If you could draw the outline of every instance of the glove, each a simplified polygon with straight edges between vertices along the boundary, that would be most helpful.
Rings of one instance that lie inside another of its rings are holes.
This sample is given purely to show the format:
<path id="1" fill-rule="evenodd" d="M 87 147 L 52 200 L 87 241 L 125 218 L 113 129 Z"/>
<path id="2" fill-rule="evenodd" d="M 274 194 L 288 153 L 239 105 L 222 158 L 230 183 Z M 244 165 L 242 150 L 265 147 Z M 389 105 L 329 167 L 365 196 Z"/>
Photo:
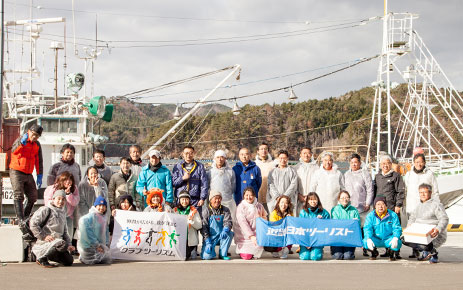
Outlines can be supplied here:
<path id="1" fill-rule="evenodd" d="M 40 188 L 42 184 L 42 182 L 43 174 L 38 174 L 37 177 L 36 183 L 38 188 Z"/>
<path id="2" fill-rule="evenodd" d="M 370 239 L 367 239 L 367 243 L 368 249 L 373 251 L 375 247 L 375 246 L 374 242 Z"/>
<path id="3" fill-rule="evenodd" d="M 224 227 L 220 235 L 220 239 L 222 240 L 227 238 L 230 231 L 230 228 L 226 227 Z"/>
<path id="4" fill-rule="evenodd" d="M 205 241 L 206 245 L 205 247 L 205 251 L 207 254 L 211 254 L 212 250 L 212 243 L 210 238 L 207 238 Z"/>
<path id="5" fill-rule="evenodd" d="M 395 237 L 391 240 L 391 245 L 390 243 L 391 249 L 396 249 L 398 246 L 398 239 L 399 238 Z"/>
<path id="6" fill-rule="evenodd" d="M 21 144 L 25 146 L 27 142 L 28 138 L 28 133 L 25 133 L 22 137 L 20 141 Z"/>

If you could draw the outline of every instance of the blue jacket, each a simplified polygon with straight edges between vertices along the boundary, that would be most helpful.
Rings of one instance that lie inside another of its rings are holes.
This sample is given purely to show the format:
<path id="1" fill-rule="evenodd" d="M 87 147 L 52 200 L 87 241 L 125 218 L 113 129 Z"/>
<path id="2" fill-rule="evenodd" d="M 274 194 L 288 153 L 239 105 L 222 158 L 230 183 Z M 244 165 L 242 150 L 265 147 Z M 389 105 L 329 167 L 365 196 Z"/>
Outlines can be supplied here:
<path id="1" fill-rule="evenodd" d="M 94 247 L 100 244 L 105 245 L 109 247 L 110 240 L 109 239 L 109 228 L 107 224 L 107 220 L 105 215 L 99 213 L 93 206 L 89 213 L 82 217 L 79 221 L 79 229 L 80 233 L 79 246 L 84 249 Z"/>
<path id="2" fill-rule="evenodd" d="M 373 237 L 377 238 L 381 240 L 385 240 L 391 237 L 396 237 L 400 239 L 401 233 L 402 235 L 402 230 L 399 219 L 397 215 L 394 211 L 388 210 L 386 216 L 381 220 L 377 215 L 375 210 L 374 210 L 368 214 L 365 221 L 363 230 L 365 239 L 370 239 Z"/>
<path id="3" fill-rule="evenodd" d="M 309 214 L 306 210 L 302 209 L 299 214 L 299 218 L 317 218 L 318 214 L 322 216 L 322 219 L 330 219 L 330 215 L 327 210 L 323 209 L 323 211 L 321 211 L 317 208 L 313 213 L 309 208 Z"/>
<path id="4" fill-rule="evenodd" d="M 244 189 L 250 186 L 254 188 L 256 194 L 256 198 L 258 197 L 258 193 L 262 183 L 262 178 L 261 171 L 254 161 L 249 161 L 248 166 L 244 166 L 244 164 L 240 161 L 232 168 L 235 173 L 236 181 L 236 187 L 234 195 L 237 206 L 242 201 Z"/>
<path id="5" fill-rule="evenodd" d="M 144 201 L 144 206 L 147 206 L 146 200 L 146 196 L 142 194 L 145 187 L 148 192 L 152 188 L 158 188 L 163 190 L 163 197 L 166 202 L 173 202 L 174 200 L 173 196 L 172 179 L 171 173 L 167 167 L 163 165 L 155 172 L 149 169 L 149 165 L 145 165 L 147 166 L 143 166 L 142 170 L 139 175 L 136 185 L 136 190 L 139 195 L 141 195 Z"/>
<path id="6" fill-rule="evenodd" d="M 172 178 L 175 194 L 176 200 L 179 193 L 183 190 L 187 190 L 190 195 L 192 203 L 195 207 L 200 200 L 207 200 L 208 196 L 209 188 L 209 183 L 206 171 L 203 164 L 195 160 L 196 166 L 191 174 L 189 179 L 185 181 L 183 180 L 183 176 L 186 172 L 183 168 L 185 161 L 176 164 L 173 169 L 172 174 Z"/>

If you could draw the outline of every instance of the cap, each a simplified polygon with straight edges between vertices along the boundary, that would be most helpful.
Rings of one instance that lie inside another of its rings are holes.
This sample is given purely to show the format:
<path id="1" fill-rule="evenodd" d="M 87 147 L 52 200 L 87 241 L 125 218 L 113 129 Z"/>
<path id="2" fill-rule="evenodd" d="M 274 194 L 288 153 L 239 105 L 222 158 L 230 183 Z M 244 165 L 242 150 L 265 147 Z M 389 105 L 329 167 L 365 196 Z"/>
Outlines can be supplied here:
<path id="1" fill-rule="evenodd" d="M 226 158 L 226 152 L 223 150 L 217 150 L 214 155 L 214 159 L 215 158 L 220 156 Z"/>
<path id="2" fill-rule="evenodd" d="M 215 190 L 211 190 L 209 194 L 209 201 L 211 201 L 213 197 L 214 198 L 215 196 L 219 196 L 222 197 L 222 194 L 219 192 Z"/>
<path id="3" fill-rule="evenodd" d="M 107 202 L 105 198 L 102 196 L 98 196 L 95 201 L 93 205 L 96 207 L 98 205 L 103 205 L 107 206 Z"/>
<path id="4" fill-rule="evenodd" d="M 35 124 L 34 124 L 28 129 L 31 130 L 33 132 L 34 132 L 41 136 L 43 129 L 43 127 L 39 125 Z"/>
<path id="5" fill-rule="evenodd" d="M 157 158 L 161 158 L 161 155 L 160 151 L 156 150 L 152 150 L 150 151 L 149 152 L 149 157 L 156 156 Z"/>

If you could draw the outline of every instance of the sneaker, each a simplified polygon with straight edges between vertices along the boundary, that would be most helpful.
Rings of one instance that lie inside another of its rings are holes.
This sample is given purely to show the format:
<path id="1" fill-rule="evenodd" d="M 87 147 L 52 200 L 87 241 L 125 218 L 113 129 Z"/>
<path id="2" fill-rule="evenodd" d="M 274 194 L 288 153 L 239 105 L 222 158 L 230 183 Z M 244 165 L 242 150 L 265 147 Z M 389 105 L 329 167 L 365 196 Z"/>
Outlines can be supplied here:
<path id="1" fill-rule="evenodd" d="M 279 252 L 272 252 L 272 257 L 275 258 L 279 258 Z"/>
<path id="2" fill-rule="evenodd" d="M 370 260 L 376 260 L 377 256 L 378 258 L 379 253 L 376 248 L 374 248 L 371 255 Z"/>
<path id="3" fill-rule="evenodd" d="M 53 268 L 57 266 L 55 265 L 53 265 L 49 263 L 48 259 L 44 258 L 41 258 L 36 261 L 37 264 L 45 268 Z"/>
<path id="4" fill-rule="evenodd" d="M 232 259 L 228 256 L 223 256 L 219 255 L 219 259 L 227 260 L 231 260 Z"/>
<path id="5" fill-rule="evenodd" d="M 432 256 L 432 254 L 431 253 L 427 251 L 423 251 L 421 257 L 418 258 L 418 261 L 425 261 L 429 260 Z"/>
<path id="6" fill-rule="evenodd" d="M 281 254 L 280 258 L 283 259 L 287 259 L 288 255 L 290 251 L 287 247 L 285 247 L 281 250 Z"/>
<path id="7" fill-rule="evenodd" d="M 438 263 L 438 258 L 437 251 L 434 255 L 433 254 L 429 260 L 429 263 L 432 264 Z"/>
<path id="8" fill-rule="evenodd" d="M 365 257 L 369 257 L 369 255 L 367 249 L 363 248 L 363 256 Z"/>

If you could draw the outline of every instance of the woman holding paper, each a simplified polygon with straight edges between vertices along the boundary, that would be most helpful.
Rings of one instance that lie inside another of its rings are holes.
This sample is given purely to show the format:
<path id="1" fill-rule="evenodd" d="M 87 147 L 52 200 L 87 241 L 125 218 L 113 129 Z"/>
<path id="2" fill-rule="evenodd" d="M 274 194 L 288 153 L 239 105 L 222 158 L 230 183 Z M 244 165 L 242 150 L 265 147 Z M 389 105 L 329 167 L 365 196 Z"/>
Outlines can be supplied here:
<path id="1" fill-rule="evenodd" d="M 293 209 L 293 205 L 290 196 L 282 195 L 277 198 L 276 203 L 274 209 L 270 215 L 269 221 L 273 222 L 278 221 L 287 217 L 288 216 L 292 216 Z M 266 247 L 266 251 L 272 252 L 272 256 L 275 258 L 287 259 L 289 253 L 292 246 L 288 244 L 288 246 L 280 248 L 272 247 Z"/>
<path id="2" fill-rule="evenodd" d="M 299 218 L 309 218 L 330 219 L 330 214 L 323 207 L 318 194 L 314 192 L 310 192 L 308 195 L 303 208 L 299 214 Z M 323 256 L 323 247 L 309 247 L 301 246 L 300 249 L 299 258 L 302 260 L 321 260 Z"/>
<path id="3" fill-rule="evenodd" d="M 355 207 L 350 204 L 350 195 L 347 191 L 343 190 L 339 193 L 338 198 L 339 204 L 331 210 L 331 219 L 354 219 L 359 220 L 360 216 L 358 211 Z M 331 251 L 333 259 L 340 260 L 351 260 L 355 259 L 355 247 L 344 247 L 332 246 Z"/>
<path id="4" fill-rule="evenodd" d="M 257 244 L 256 231 L 256 218 L 262 218 L 267 219 L 267 213 L 262 204 L 258 203 L 256 198 L 254 188 L 249 187 L 244 190 L 243 199 L 236 209 L 236 220 L 237 222 L 234 227 L 235 233 L 236 253 L 240 255 L 241 258 L 247 260 L 260 258 L 264 249 Z"/>

